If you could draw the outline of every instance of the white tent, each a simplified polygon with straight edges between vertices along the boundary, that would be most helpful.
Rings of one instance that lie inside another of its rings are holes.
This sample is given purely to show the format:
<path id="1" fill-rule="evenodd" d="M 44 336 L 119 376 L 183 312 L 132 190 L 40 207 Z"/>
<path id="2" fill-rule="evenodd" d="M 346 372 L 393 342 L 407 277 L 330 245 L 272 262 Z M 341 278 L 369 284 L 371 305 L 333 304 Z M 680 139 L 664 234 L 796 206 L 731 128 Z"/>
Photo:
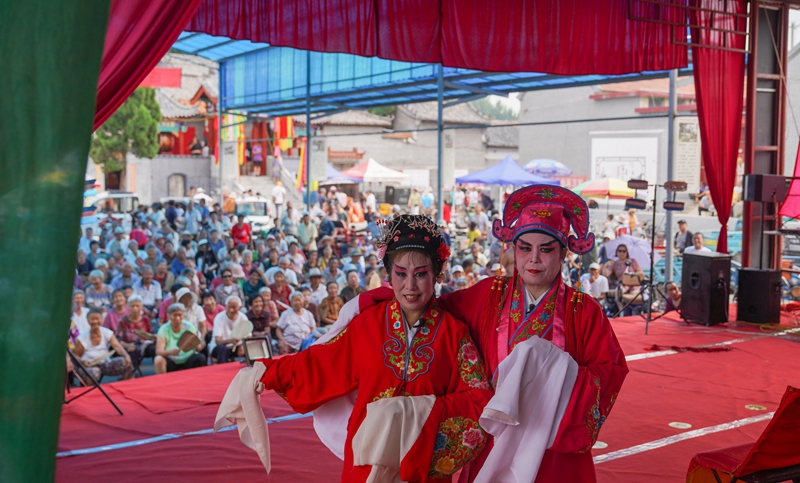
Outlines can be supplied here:
<path id="1" fill-rule="evenodd" d="M 382 165 L 370 157 L 368 160 L 354 167 L 344 171 L 340 174 L 353 178 L 357 178 L 366 183 L 374 182 L 385 183 L 400 182 L 404 181 L 408 176 L 404 173 L 387 167 Z"/>

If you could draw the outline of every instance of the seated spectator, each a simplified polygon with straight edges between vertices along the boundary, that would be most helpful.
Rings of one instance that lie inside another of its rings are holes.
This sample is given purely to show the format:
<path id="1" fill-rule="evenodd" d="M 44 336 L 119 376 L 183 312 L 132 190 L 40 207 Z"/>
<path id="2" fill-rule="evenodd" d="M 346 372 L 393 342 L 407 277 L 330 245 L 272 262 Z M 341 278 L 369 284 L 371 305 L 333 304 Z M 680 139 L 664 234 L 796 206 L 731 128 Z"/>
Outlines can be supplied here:
<path id="1" fill-rule="evenodd" d="M 183 320 L 184 312 L 184 306 L 179 303 L 173 303 L 167 309 L 168 323 L 163 324 L 158 330 L 154 363 L 156 374 L 160 374 L 199 367 L 206 365 L 206 357 L 197 351 L 205 348 L 205 343 L 202 339 L 196 348 L 189 351 L 182 351 L 178 346 L 178 342 L 186 331 L 196 335 L 198 334 L 195 326 Z"/>
<path id="2" fill-rule="evenodd" d="M 259 290 L 267 285 L 262 277 L 263 273 L 260 268 L 253 267 L 250 271 L 248 280 L 243 283 L 242 289 L 246 306 L 249 307 L 251 304 L 253 299 L 259 298 Z"/>
<path id="3" fill-rule="evenodd" d="M 213 322 L 218 314 L 224 311 L 225 307 L 217 303 L 216 299 L 213 293 L 207 290 L 201 295 L 202 307 L 206 320 L 206 324 L 207 332 L 205 338 L 206 343 L 209 344 L 212 338 L 211 334 L 213 330 Z"/>
<path id="4" fill-rule="evenodd" d="M 156 246 L 152 243 L 148 243 L 145 248 L 146 257 L 143 262 L 148 266 L 155 272 L 157 266 L 163 259 L 160 254 Z"/>
<path id="5" fill-rule="evenodd" d="M 348 270 L 346 278 L 347 284 L 341 291 L 339 295 L 343 299 L 345 303 L 354 298 L 365 291 L 365 288 L 359 284 L 360 281 L 358 272 L 353 269 L 349 271 Z"/>
<path id="6" fill-rule="evenodd" d="M 487 256 L 483 252 L 482 246 L 478 243 L 472 243 L 470 249 L 470 253 L 464 257 L 464 260 L 472 260 L 474 264 L 480 267 L 486 267 L 489 261 Z"/>
<path id="7" fill-rule="evenodd" d="M 311 268 L 307 274 L 310 286 L 310 302 L 318 306 L 327 295 L 327 291 L 326 288 L 322 282 L 322 273 L 318 267 Z"/>
<path id="8" fill-rule="evenodd" d="M 187 258 L 185 247 L 181 247 L 177 249 L 177 254 L 172 260 L 170 268 L 172 273 L 176 276 L 179 276 L 185 267 L 185 262 Z M 165 251 L 164 257 L 167 258 L 167 254 Z"/>
<path id="9" fill-rule="evenodd" d="M 247 319 L 246 315 L 239 311 L 243 301 L 237 296 L 233 295 L 226 298 L 225 311 L 218 314 L 213 323 L 214 328 L 213 333 L 213 338 L 216 345 L 211 354 L 212 362 L 221 363 L 232 362 L 236 356 L 244 356 L 244 350 L 240 340 L 230 337 L 234 327 L 240 322 Z"/>
<path id="10" fill-rule="evenodd" d="M 134 267 L 132 263 L 125 261 L 122 266 L 122 272 L 112 279 L 111 286 L 114 289 L 119 289 L 126 285 L 132 287 L 139 281 L 140 277 L 134 273 Z"/>
<path id="11" fill-rule="evenodd" d="M 279 257 L 278 250 L 272 247 L 267 253 L 267 257 L 263 263 L 263 268 L 265 272 L 274 267 L 279 267 Z M 274 235 L 271 239 L 274 240 Z"/>
<path id="12" fill-rule="evenodd" d="M 141 271 L 141 278 L 133 287 L 133 292 L 142 298 L 143 304 L 143 309 L 148 318 L 156 317 L 159 304 L 162 299 L 162 287 L 159 282 L 155 280 L 155 274 L 153 268 L 146 264 Z"/>
<path id="13" fill-rule="evenodd" d="M 327 297 L 319 304 L 319 312 L 320 322 L 322 326 L 329 326 L 336 322 L 339 316 L 339 312 L 345 303 L 338 295 L 338 284 L 335 282 L 329 282 L 327 285 Z"/>
<path id="14" fill-rule="evenodd" d="M 138 368 L 143 358 L 155 358 L 155 345 L 151 340 L 145 339 L 139 336 L 135 331 L 141 331 L 147 333 L 153 332 L 149 319 L 143 312 L 143 305 L 142 298 L 138 295 L 133 295 L 127 300 L 128 314 L 121 318 L 116 329 L 116 337 L 131 357 L 134 368 Z"/>
<path id="15" fill-rule="evenodd" d="M 697 233 L 693 235 L 692 243 L 693 241 L 693 246 L 685 248 L 683 252 L 684 254 L 695 253 L 707 253 L 712 251 L 704 245 L 704 237 L 702 233 Z"/>
<path id="16" fill-rule="evenodd" d="M 381 287 L 381 281 L 376 269 L 368 266 L 365 270 L 364 284 L 367 291 L 377 288 Z"/>
<path id="17" fill-rule="evenodd" d="M 286 282 L 283 270 L 279 270 L 273 275 L 274 279 L 274 283 L 270 287 L 272 299 L 276 304 L 279 313 L 281 313 L 290 307 L 290 302 L 289 298 L 292 292 L 292 289 Z"/>
<path id="18" fill-rule="evenodd" d="M 279 350 L 281 354 L 295 353 L 302 349 L 304 341 L 309 338 L 316 327 L 312 314 L 307 310 L 303 308 L 303 295 L 299 292 L 293 292 L 290 297 L 291 309 L 283 311 L 277 323 L 277 334 Z"/>
<path id="19" fill-rule="evenodd" d="M 85 291 L 86 303 L 89 308 L 94 308 L 103 311 L 110 309 L 113 290 L 110 286 L 104 283 L 103 274 L 100 270 L 94 269 L 90 274 L 89 278 L 90 284 Z"/>
<path id="20" fill-rule="evenodd" d="M 339 258 L 331 257 L 328 262 L 328 267 L 324 270 L 323 274 L 326 283 L 336 282 L 341 275 L 339 268 L 340 263 Z"/>
<path id="21" fill-rule="evenodd" d="M 202 308 L 197 303 L 197 295 L 188 288 L 184 287 L 176 292 L 176 301 L 184 306 L 183 316 L 185 321 L 194 325 L 197 329 L 197 336 L 204 340 L 207 332 L 206 319 L 205 313 Z"/>
<path id="22" fill-rule="evenodd" d="M 682 295 L 680 288 L 675 282 L 670 281 L 665 284 L 665 289 L 667 297 L 666 306 L 665 313 L 672 310 L 679 311 Z"/>
<path id="23" fill-rule="evenodd" d="M 272 299 L 272 292 L 270 287 L 264 287 L 259 290 L 259 294 L 264 302 L 264 310 L 270 311 L 271 320 L 276 322 L 280 315 L 278 310 L 277 305 Z"/>
<path id="24" fill-rule="evenodd" d="M 104 327 L 111 330 L 112 332 L 116 332 L 117 327 L 119 320 L 128 314 L 128 307 L 126 301 L 127 300 L 122 290 L 118 289 L 113 291 L 112 298 L 112 306 L 110 310 L 108 310 L 104 319 L 103 326 Z"/>
<path id="25" fill-rule="evenodd" d="M 306 259 L 302 252 L 299 250 L 299 246 L 297 241 L 294 240 L 289 244 L 287 256 L 285 257 L 289 259 L 290 264 L 290 268 L 296 273 L 302 273 L 303 267 L 306 261 Z"/>
<path id="26" fill-rule="evenodd" d="M 222 285 L 218 286 L 214 292 L 215 298 L 218 300 L 227 300 L 228 297 L 233 296 L 237 296 L 240 300 L 244 300 L 244 294 L 238 283 L 236 283 L 233 277 L 233 271 L 229 268 L 224 268 L 221 272 Z"/>
<path id="27" fill-rule="evenodd" d="M 319 316 L 318 305 L 311 302 L 311 292 L 310 288 L 306 284 L 300 288 L 300 291 L 303 295 L 303 307 L 311 313 L 314 318 L 315 324 L 318 326 L 320 322 Z"/>
<path id="28" fill-rule="evenodd" d="M 469 288 L 470 284 L 469 280 L 466 276 L 462 276 L 455 279 L 454 284 L 456 290 L 463 290 L 467 288 Z"/>
<path id="29" fill-rule="evenodd" d="M 77 252 L 77 273 L 81 278 L 84 285 L 88 280 L 89 273 L 94 269 L 93 263 L 87 259 L 87 255 L 83 248 L 79 248 Z"/>
<path id="30" fill-rule="evenodd" d="M 600 274 L 601 266 L 596 262 L 589 265 L 589 273 L 583 274 L 580 279 L 581 287 L 581 291 L 591 295 L 595 300 L 600 301 L 604 300 L 609 289 L 608 279 L 604 275 Z"/>
<path id="31" fill-rule="evenodd" d="M 88 323 L 87 315 L 89 309 L 85 305 L 85 293 L 81 290 L 74 290 L 73 295 L 73 312 L 71 316 L 71 320 L 74 324 L 79 334 L 87 331 L 91 328 Z"/>
<path id="32" fill-rule="evenodd" d="M 114 332 L 102 326 L 103 314 L 99 309 L 90 309 L 87 317 L 90 330 L 80 334 L 76 341 L 74 353 L 86 365 L 107 354 L 113 349 L 118 354 L 114 357 L 105 358 L 91 367 L 86 368 L 98 381 L 101 376 L 123 376 L 124 380 L 132 377 L 134 373 L 131 358 L 115 337 Z"/>
<path id="33" fill-rule="evenodd" d="M 247 319 L 253 323 L 253 336 L 263 336 L 269 333 L 271 326 L 277 324 L 277 319 L 273 321 L 268 310 L 264 310 L 264 301 L 262 297 L 257 296 L 251 301 L 250 309 L 246 314 Z"/>
<path id="34" fill-rule="evenodd" d="M 162 296 L 169 292 L 174 282 L 175 278 L 174 274 L 168 270 L 167 263 L 165 260 L 160 260 L 156 266 L 156 270 L 153 279 L 154 281 L 158 282 L 161 287 L 162 292 Z"/>
<path id="35" fill-rule="evenodd" d="M 307 260 L 304 264 L 302 274 L 307 278 L 311 270 L 315 268 L 319 271 L 321 278 L 321 270 L 319 264 L 319 251 L 310 251 L 308 254 Z"/>
<path id="36" fill-rule="evenodd" d="M 242 258 L 241 263 L 244 273 L 249 275 L 255 266 L 253 259 L 253 254 L 251 250 L 244 250 L 242 253 Z"/>

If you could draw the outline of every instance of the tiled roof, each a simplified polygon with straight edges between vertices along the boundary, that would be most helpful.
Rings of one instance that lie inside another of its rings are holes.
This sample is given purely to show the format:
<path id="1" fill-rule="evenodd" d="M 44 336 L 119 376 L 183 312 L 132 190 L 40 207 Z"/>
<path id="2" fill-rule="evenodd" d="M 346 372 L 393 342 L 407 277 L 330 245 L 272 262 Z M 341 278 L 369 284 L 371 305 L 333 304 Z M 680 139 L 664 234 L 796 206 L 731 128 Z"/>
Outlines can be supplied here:
<path id="1" fill-rule="evenodd" d="M 357 151 L 356 147 L 351 150 L 334 150 L 328 147 L 327 155 L 329 160 L 360 160 L 364 157 L 365 151 Z"/>
<path id="2" fill-rule="evenodd" d="M 167 119 L 171 119 L 192 118 L 200 115 L 197 108 L 197 105 L 185 105 L 178 102 L 163 91 L 165 89 L 156 89 L 156 98 L 161 110 L 162 118 Z"/>
<path id="3" fill-rule="evenodd" d="M 484 116 L 467 102 L 444 108 L 443 113 L 443 121 L 447 123 L 462 124 L 486 124 L 491 120 Z M 438 116 L 438 106 L 436 102 L 425 102 L 421 103 L 407 104 L 397 107 L 408 113 L 416 119 L 423 121 L 437 122 Z"/>
<path id="4" fill-rule="evenodd" d="M 177 101 L 189 102 L 202 86 L 210 97 L 218 97 L 218 64 L 205 58 L 185 54 L 167 53 L 158 64 L 159 67 L 172 68 L 178 68 L 182 69 L 181 88 L 158 88 Z"/>
<path id="5" fill-rule="evenodd" d="M 486 136 L 486 144 L 488 147 L 519 148 L 519 126 L 501 125 L 497 127 L 486 128 L 485 132 Z"/>
<path id="6" fill-rule="evenodd" d="M 392 118 L 373 114 L 366 111 L 354 110 L 349 110 L 343 112 L 337 113 L 312 120 L 312 125 L 316 126 L 323 125 L 362 126 L 392 127 Z M 293 116 L 294 122 L 300 125 L 306 125 L 306 118 L 303 114 L 299 116 Z"/>
<path id="7" fill-rule="evenodd" d="M 603 84 L 598 86 L 600 92 L 615 93 L 644 92 L 654 94 L 660 94 L 669 95 L 669 78 L 658 78 L 656 79 L 648 79 L 636 81 Z M 689 82 L 683 85 L 684 80 L 691 79 L 688 77 L 679 77 L 678 82 L 677 93 L 685 95 L 694 95 L 695 91 L 694 82 Z"/>

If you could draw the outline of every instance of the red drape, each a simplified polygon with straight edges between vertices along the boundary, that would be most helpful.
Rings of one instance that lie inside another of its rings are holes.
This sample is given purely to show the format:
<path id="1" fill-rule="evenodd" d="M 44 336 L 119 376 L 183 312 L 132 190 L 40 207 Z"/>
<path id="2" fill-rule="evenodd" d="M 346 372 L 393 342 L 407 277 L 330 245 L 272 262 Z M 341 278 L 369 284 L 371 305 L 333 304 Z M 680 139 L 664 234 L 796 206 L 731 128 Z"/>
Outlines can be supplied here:
<path id="1" fill-rule="evenodd" d="M 98 128 L 128 97 L 157 64 L 177 39 L 187 23 L 195 12 L 201 0 L 150 0 L 146 1 L 112 0 L 98 85 L 94 129 Z"/>
<path id="2" fill-rule="evenodd" d="M 692 28 L 692 39 L 701 45 L 693 47 L 694 78 L 702 147 L 702 156 L 710 193 L 721 225 L 717 247 L 718 252 L 727 253 L 727 223 L 730 216 L 742 122 L 745 58 L 744 53 L 715 49 L 703 46 L 726 46 L 744 50 L 745 44 L 744 36 L 722 31 Z M 745 31 L 746 18 L 727 16 L 699 11 L 691 11 L 691 24 L 740 31 Z M 747 13 L 747 2 L 743 0 L 691 0 L 692 5 L 721 11 L 727 1 L 729 11 L 737 13 Z"/>
<path id="3" fill-rule="evenodd" d="M 683 67 L 687 65 L 687 49 L 672 42 L 672 34 L 678 40 L 685 40 L 685 30 L 636 18 L 656 19 L 659 8 L 662 20 L 681 13 L 643 2 L 635 3 L 630 9 L 628 0 L 447 0 L 203 0 L 186 30 L 317 51 L 339 52 L 413 62 L 438 62 L 450 66 L 502 72 L 521 71 L 569 75 L 582 74 L 616 74 Z"/>

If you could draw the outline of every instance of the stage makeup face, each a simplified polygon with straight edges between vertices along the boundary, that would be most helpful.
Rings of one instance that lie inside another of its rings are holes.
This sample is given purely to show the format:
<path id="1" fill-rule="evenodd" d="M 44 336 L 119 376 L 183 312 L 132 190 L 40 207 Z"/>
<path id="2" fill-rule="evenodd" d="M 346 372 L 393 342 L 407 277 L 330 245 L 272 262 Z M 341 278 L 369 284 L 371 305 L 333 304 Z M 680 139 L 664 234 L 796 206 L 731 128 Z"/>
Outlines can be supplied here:
<path id="1" fill-rule="evenodd" d="M 561 265 L 566 251 L 555 237 L 542 233 L 531 232 L 522 234 L 515 240 L 514 247 L 515 267 L 529 291 L 538 298 L 548 290 L 561 270 Z"/>
<path id="2" fill-rule="evenodd" d="M 433 295 L 436 276 L 429 258 L 418 251 L 403 251 L 395 257 L 391 271 L 391 283 L 395 296 L 404 312 L 408 323 L 414 325 L 424 311 L 428 302 Z"/>

